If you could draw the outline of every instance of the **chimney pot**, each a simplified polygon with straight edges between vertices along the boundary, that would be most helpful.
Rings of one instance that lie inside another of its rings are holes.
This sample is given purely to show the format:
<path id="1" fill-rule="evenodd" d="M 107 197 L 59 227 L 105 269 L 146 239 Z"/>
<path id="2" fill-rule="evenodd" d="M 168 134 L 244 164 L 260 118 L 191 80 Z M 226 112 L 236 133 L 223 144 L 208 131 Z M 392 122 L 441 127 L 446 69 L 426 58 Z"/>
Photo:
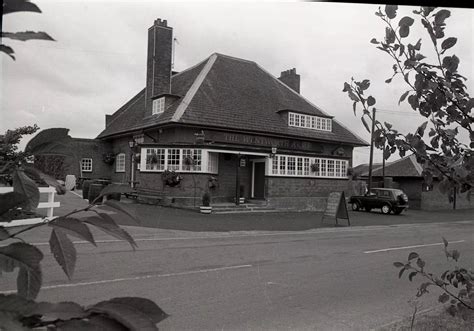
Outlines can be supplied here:
<path id="1" fill-rule="evenodd" d="M 298 93 L 300 93 L 300 77 L 301 76 L 296 73 L 296 68 L 292 68 L 281 72 L 281 74 L 279 78 L 278 79 L 284 83 L 286 85 Z"/>

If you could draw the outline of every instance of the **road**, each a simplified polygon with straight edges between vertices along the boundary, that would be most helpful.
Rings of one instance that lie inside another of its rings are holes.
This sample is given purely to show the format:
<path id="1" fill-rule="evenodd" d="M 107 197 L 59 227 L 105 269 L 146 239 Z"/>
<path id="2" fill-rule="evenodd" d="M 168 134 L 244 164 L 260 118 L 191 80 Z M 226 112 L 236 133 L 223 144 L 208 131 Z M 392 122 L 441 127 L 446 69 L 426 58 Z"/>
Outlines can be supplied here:
<path id="1" fill-rule="evenodd" d="M 391 265 L 395 261 L 404 261 L 410 251 L 417 251 L 427 262 L 427 269 L 440 273 L 448 265 L 442 251 L 441 236 L 452 242 L 451 246 L 461 251 L 461 263 L 471 267 L 474 260 L 474 220 L 449 223 L 441 223 L 343 228 L 326 228 L 296 232 L 264 232 L 198 233 L 134 227 L 127 227 L 137 241 L 139 248 L 134 252 L 128 244 L 98 233 L 98 248 L 86 243 L 77 242 L 78 260 L 73 281 L 68 280 L 49 252 L 47 231 L 41 230 L 26 235 L 25 239 L 36 242 L 45 254 L 44 265 L 44 286 L 38 300 L 63 301 L 72 299 L 85 305 L 116 296 L 139 296 L 152 299 L 172 316 L 158 325 L 163 330 L 281 330 L 286 329 L 309 330 L 365 330 L 374 328 L 411 315 L 413 308 L 406 302 L 413 297 L 421 280 L 416 278 L 411 284 L 406 278 L 398 280 L 398 271 Z M 4 274 L 0 290 L 6 292 L 15 289 L 14 278 Z M 421 310 L 436 305 L 436 290 L 422 300 Z"/>

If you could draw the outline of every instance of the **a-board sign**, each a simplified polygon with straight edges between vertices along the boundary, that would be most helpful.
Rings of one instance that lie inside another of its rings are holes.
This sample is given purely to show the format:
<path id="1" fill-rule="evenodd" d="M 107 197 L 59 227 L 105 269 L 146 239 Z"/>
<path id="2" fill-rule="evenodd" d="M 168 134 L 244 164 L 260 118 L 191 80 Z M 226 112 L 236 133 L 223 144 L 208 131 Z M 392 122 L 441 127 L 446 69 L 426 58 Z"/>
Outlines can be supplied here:
<path id="1" fill-rule="evenodd" d="M 328 197 L 326 207 L 323 215 L 322 222 L 326 218 L 334 218 L 336 222 L 336 225 L 338 225 L 338 218 L 343 219 L 347 219 L 349 227 L 350 226 L 350 222 L 348 213 L 347 209 L 347 205 L 345 197 L 344 192 L 331 192 Z"/>

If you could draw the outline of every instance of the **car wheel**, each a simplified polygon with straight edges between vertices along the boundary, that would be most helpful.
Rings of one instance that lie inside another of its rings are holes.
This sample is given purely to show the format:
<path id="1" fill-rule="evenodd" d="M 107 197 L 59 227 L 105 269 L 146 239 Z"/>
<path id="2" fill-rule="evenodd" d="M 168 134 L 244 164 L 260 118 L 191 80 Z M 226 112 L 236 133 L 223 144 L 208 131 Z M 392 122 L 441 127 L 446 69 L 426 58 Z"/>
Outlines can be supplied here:
<path id="1" fill-rule="evenodd" d="M 351 205 L 352 210 L 355 211 L 359 211 L 360 207 L 358 202 L 353 202 Z"/>
<path id="2" fill-rule="evenodd" d="M 381 208 L 382 213 L 385 214 L 389 214 L 391 210 L 390 205 L 386 204 L 384 204 Z"/>

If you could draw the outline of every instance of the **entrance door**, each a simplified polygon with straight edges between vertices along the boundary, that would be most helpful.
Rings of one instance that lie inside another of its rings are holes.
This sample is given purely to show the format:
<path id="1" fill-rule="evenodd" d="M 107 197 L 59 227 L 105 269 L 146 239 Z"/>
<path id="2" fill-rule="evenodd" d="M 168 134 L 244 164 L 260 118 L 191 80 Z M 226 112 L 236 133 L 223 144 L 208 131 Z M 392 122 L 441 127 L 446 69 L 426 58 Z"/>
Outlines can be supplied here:
<path id="1" fill-rule="evenodd" d="M 254 162 L 253 185 L 253 197 L 259 199 L 264 199 L 265 174 L 265 162 Z"/>

